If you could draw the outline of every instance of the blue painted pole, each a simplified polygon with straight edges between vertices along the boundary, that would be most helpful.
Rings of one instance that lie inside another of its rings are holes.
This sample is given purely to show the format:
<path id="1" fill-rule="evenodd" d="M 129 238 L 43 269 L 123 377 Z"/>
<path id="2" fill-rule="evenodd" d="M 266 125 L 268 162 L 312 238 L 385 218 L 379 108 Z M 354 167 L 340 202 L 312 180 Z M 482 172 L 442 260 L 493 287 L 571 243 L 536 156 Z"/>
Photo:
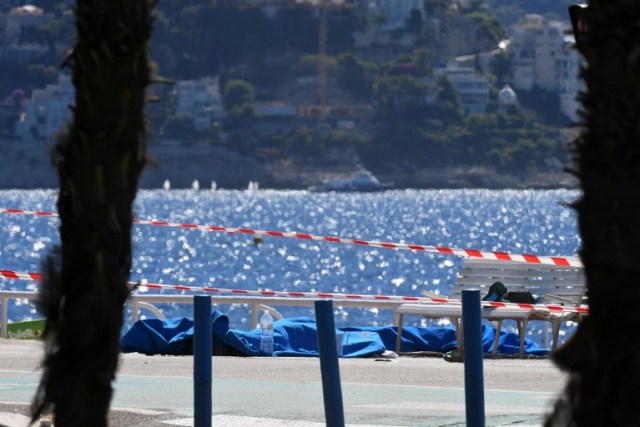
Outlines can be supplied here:
<path id="1" fill-rule="evenodd" d="M 211 427 L 212 423 L 212 351 L 211 296 L 194 296 L 194 427 Z"/>
<path id="2" fill-rule="evenodd" d="M 466 419 L 466 425 L 469 427 L 485 427 L 483 365 L 482 332 L 481 323 L 481 315 L 480 290 L 462 290 L 463 331 L 464 349 L 463 355 L 464 359 L 465 385 Z"/>
<path id="3" fill-rule="evenodd" d="M 327 426 L 336 427 L 344 427 L 345 424 L 338 357 L 336 343 L 336 332 L 332 300 L 319 300 L 314 302 L 315 308 L 321 371 L 326 424 Z"/>

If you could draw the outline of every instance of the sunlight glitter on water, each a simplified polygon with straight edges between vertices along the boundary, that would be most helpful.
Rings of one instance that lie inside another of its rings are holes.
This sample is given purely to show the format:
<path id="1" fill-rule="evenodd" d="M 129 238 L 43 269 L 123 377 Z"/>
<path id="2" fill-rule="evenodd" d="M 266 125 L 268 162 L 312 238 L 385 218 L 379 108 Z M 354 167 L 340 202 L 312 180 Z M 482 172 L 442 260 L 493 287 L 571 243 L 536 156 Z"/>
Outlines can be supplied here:
<path id="1" fill-rule="evenodd" d="M 436 190 L 412 190 L 362 194 L 310 193 L 303 191 L 242 191 L 144 190 L 139 192 L 135 205 L 136 217 L 140 219 L 281 231 L 298 231 L 316 235 L 424 245 L 562 256 L 575 254 L 580 245 L 574 212 L 565 206 L 579 195 L 575 192 L 563 190 L 544 191 Z M 132 281 L 145 279 L 152 283 L 207 285 L 232 288 L 333 292 L 336 288 L 346 293 L 367 294 L 420 295 L 425 291 L 447 295 L 461 264 L 461 259 L 433 253 L 398 251 L 325 242 L 313 242 L 265 236 L 258 245 L 248 235 L 139 225 L 133 228 L 134 259 Z M 0 233 L 0 256 L 5 264 L 0 268 L 18 271 L 39 271 L 41 258 L 58 240 L 58 219 L 12 215 L 1 217 L 5 224 Z M 57 194 L 50 190 L 14 191 L 0 191 L 5 208 L 54 211 Z M 364 324 L 391 322 L 390 315 L 383 309 L 372 319 L 370 310 L 348 309 L 336 319 Z M 246 309 L 240 306 L 229 307 L 231 322 L 247 318 Z M 309 309 L 283 308 L 284 315 L 309 315 Z M 0 289 L 24 289 L 25 284 L 6 281 L 0 283 Z M 18 319 L 28 314 L 21 310 L 11 309 L 12 316 Z M 184 311 L 170 307 L 167 315 L 185 315 Z"/>

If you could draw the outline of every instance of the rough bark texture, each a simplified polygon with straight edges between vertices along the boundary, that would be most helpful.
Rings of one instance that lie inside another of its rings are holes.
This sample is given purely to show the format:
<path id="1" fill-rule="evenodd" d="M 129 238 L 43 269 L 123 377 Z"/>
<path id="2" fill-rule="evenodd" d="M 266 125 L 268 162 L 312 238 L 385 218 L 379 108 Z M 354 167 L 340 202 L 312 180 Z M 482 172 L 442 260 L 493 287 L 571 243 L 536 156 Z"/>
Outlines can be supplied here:
<path id="1" fill-rule="evenodd" d="M 557 401 L 554 412 L 547 420 L 547 426 L 640 426 L 640 420 L 640 312 L 640 156 L 640 3 L 636 0 L 591 0 L 589 4 L 588 37 L 582 51 L 588 64 L 582 72 L 587 90 L 581 95 L 583 108 L 581 123 L 582 133 L 575 143 L 577 174 L 584 194 L 576 204 L 579 228 L 582 239 L 581 257 L 585 266 L 590 310 L 589 318 L 578 329 L 574 337 L 554 355 L 557 364 L 571 374 L 565 393 Z"/>
<path id="2" fill-rule="evenodd" d="M 76 0 L 77 42 L 66 63 L 71 69 L 76 96 L 70 128 L 57 141 L 52 155 L 60 180 L 59 204 L 61 248 L 45 262 L 43 285 L 40 294 L 40 308 L 47 317 L 45 369 L 33 405 L 33 416 L 36 420 L 41 412 L 53 409 L 56 426 L 106 426 L 120 347 L 119 341 L 131 264 L 132 205 L 137 191 L 138 180 L 146 159 L 146 125 L 145 120 L 146 88 L 150 81 L 151 67 L 148 58 L 148 43 L 151 32 L 153 3 L 149 0 Z"/>

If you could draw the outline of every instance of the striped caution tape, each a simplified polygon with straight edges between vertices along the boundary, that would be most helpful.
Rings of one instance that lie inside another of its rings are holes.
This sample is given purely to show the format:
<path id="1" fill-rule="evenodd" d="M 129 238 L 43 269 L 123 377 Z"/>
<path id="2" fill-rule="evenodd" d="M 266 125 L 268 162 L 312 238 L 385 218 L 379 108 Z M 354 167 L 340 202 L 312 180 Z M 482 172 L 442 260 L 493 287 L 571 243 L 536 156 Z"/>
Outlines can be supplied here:
<path id="1" fill-rule="evenodd" d="M 32 273 L 18 272 L 7 270 L 0 270 L 0 276 L 6 279 L 24 280 L 39 281 L 42 279 L 42 275 L 38 273 Z"/>
<path id="2" fill-rule="evenodd" d="M 256 290 L 246 290 L 230 289 L 207 287 L 197 287 L 181 285 L 172 285 L 141 283 L 138 288 L 177 290 L 180 291 L 214 293 L 226 293 L 238 295 L 276 297 L 321 298 L 340 300 L 371 300 L 394 301 L 420 303 L 433 303 L 447 305 L 461 306 L 461 300 L 453 299 L 449 299 L 445 297 L 420 297 L 389 295 L 371 295 L 349 294 L 319 292 L 315 293 L 303 292 Z M 554 304 L 536 304 L 514 303 L 487 301 L 482 301 L 482 306 L 500 309 L 519 309 L 525 311 L 547 311 L 553 313 L 573 312 L 583 314 L 587 314 L 589 311 L 587 306 L 566 306 Z"/>
<path id="3" fill-rule="evenodd" d="M 143 282 L 129 282 L 129 285 L 138 290 L 149 289 L 171 290 L 175 291 L 215 293 L 249 296 L 276 297 L 313 298 L 344 300 L 359 300 L 392 301 L 419 303 L 431 303 L 460 306 L 460 300 L 429 296 L 422 297 L 391 295 L 371 295 L 316 292 L 304 292 L 232 289 L 209 287 L 202 287 L 179 285 L 172 285 L 149 283 Z M 546 311 L 552 313 L 558 313 L 573 312 L 587 315 L 589 311 L 587 306 L 565 306 L 554 304 L 532 304 L 483 301 L 481 306 L 485 307 L 517 309 L 525 311 Z M 0 270 L 0 275 L 5 278 L 10 279 L 40 281 L 43 277 L 38 273 L 29 273 L 6 270 Z"/>
<path id="4" fill-rule="evenodd" d="M 489 251 L 482 251 L 474 249 L 463 249 L 440 246 L 427 246 L 423 245 L 374 241 L 327 236 L 320 236 L 304 233 L 260 230 L 256 229 L 201 225 L 189 223 L 174 223 L 163 221 L 133 219 L 134 224 L 167 227 L 214 232 L 239 233 L 261 237 L 265 236 L 290 238 L 306 240 L 322 241 L 371 247 L 377 247 L 389 249 L 419 251 L 486 259 L 491 260 L 520 262 L 536 264 L 547 264 L 570 267 L 583 267 L 579 257 L 542 256 L 525 254 L 511 254 L 503 252 Z M 49 212 L 20 210 L 16 209 L 6 209 L 0 208 L 0 213 L 33 215 L 51 217 L 57 216 L 57 214 Z"/>

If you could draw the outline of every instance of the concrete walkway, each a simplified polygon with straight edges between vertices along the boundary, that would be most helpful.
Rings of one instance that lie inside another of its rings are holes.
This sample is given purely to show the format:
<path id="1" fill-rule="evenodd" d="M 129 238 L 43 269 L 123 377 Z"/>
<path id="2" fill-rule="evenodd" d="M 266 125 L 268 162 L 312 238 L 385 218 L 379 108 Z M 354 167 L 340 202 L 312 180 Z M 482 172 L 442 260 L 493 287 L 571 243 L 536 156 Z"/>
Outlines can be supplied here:
<path id="1" fill-rule="evenodd" d="M 339 359 L 346 424 L 356 426 L 465 426 L 464 374 L 463 365 L 432 357 L 401 357 L 393 360 L 359 359 Z M 248 358 L 215 356 L 213 360 L 213 426 L 324 426 L 324 411 L 319 358 Z M 112 403 L 111 426 L 193 426 L 193 358 L 184 356 L 146 356 L 138 354 L 123 354 L 115 388 L 115 396 Z M 564 386 L 565 378 L 549 360 L 525 359 L 491 359 L 484 362 L 486 425 L 491 426 L 541 426 L 555 398 Z M 0 426 L 22 427 L 27 425 L 28 405 L 34 394 L 40 377 L 39 366 L 42 355 L 41 343 L 0 340 Z"/>

